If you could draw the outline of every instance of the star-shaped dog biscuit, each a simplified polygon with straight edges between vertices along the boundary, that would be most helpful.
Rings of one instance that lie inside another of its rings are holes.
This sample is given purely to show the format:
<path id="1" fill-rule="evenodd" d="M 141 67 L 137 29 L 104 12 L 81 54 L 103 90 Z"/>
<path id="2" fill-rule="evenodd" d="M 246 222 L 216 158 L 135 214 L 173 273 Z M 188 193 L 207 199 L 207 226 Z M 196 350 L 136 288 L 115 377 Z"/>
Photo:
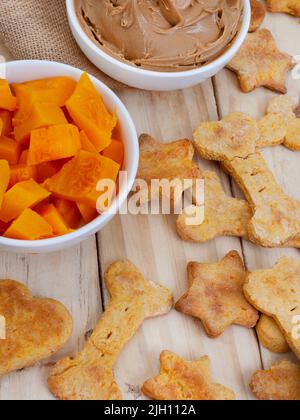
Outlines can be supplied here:
<path id="1" fill-rule="evenodd" d="M 19 370 L 33 365 L 40 361 L 49 357 L 61 349 L 70 337 L 72 330 L 72 319 L 66 308 L 60 303 L 51 299 L 34 298 L 25 286 L 15 281 L 9 280 L 0 281 L 0 313 L 4 318 L 6 322 L 6 339 L 0 341 L 0 377 L 11 372 Z"/>
<path id="2" fill-rule="evenodd" d="M 252 91 L 256 88 L 262 86 L 277 92 L 283 93 L 287 93 L 286 82 L 286 73 L 294 67 L 294 62 L 292 57 L 285 53 L 280 52 L 277 47 L 276 43 L 270 31 L 266 29 L 260 29 L 262 30 L 249 34 L 244 44 L 228 66 L 229 69 L 237 73 L 241 88 L 243 92 L 247 93 Z"/>
<path id="3" fill-rule="evenodd" d="M 300 4 L 299 0 L 267 0 L 267 3 L 268 11 L 273 12 L 278 12 L 287 13 L 297 17 L 300 17 Z"/>
<path id="4" fill-rule="evenodd" d="M 211 337 L 216 337 L 222 334 L 227 328 L 233 324 L 241 325 L 252 329 L 256 324 L 258 320 L 258 313 L 247 301 L 243 293 L 243 288 L 247 274 L 242 260 L 237 251 L 232 251 L 225 256 L 221 262 L 214 264 L 204 264 L 193 262 L 188 265 L 189 291 L 176 303 L 176 310 L 200 319 L 207 333 Z"/>
<path id="5" fill-rule="evenodd" d="M 176 187 L 168 198 L 170 198 L 172 205 L 180 198 L 185 189 L 190 188 L 190 185 L 184 185 L 184 180 L 189 180 L 193 181 L 203 177 L 197 165 L 192 161 L 195 153 L 193 145 L 189 140 L 180 140 L 165 144 L 158 141 L 146 134 L 140 136 L 140 162 L 137 177 L 147 182 L 149 189 L 149 194 L 156 197 L 157 195 L 161 197 L 164 193 L 161 189 L 153 191 L 153 180 L 166 180 L 172 182 L 176 182 Z"/>
<path id="6" fill-rule="evenodd" d="M 294 364 L 289 361 L 283 361 L 273 365 L 269 371 L 258 371 L 253 375 L 250 386 L 253 392 L 259 400 L 276 400 L 274 401 L 283 400 L 300 400 L 300 365 Z"/>
<path id="7" fill-rule="evenodd" d="M 163 351 L 160 358 L 161 364 L 161 370 L 159 376 L 153 378 L 145 382 L 142 388 L 142 392 L 150 398 L 156 400 L 235 400 L 235 394 L 229 389 L 219 384 L 213 383 L 210 370 L 210 361 L 207 356 L 195 361 L 186 361 L 170 351 Z"/>

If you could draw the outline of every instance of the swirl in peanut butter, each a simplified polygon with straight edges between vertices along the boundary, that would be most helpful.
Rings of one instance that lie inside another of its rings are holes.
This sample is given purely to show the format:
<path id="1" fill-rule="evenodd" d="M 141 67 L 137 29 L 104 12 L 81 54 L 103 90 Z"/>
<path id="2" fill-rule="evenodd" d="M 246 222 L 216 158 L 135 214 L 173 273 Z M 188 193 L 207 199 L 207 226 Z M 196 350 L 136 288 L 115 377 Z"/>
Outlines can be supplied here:
<path id="1" fill-rule="evenodd" d="M 145 69 L 160 71 L 179 71 L 190 70 L 212 61 L 221 55 L 227 49 L 239 30 L 243 8 L 243 0 L 75 0 L 79 17 L 81 22 L 89 36 L 103 49 L 114 57 Z"/>

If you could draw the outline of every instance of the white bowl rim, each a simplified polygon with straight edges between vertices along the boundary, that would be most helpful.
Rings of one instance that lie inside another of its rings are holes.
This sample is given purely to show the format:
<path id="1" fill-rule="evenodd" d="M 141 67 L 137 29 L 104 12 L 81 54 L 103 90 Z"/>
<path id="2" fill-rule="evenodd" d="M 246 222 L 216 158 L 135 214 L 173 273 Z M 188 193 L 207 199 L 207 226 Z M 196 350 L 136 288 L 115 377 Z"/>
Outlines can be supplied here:
<path id="1" fill-rule="evenodd" d="M 203 66 L 190 70 L 174 72 L 164 72 L 142 69 L 117 59 L 107 53 L 96 45 L 88 36 L 83 29 L 79 21 L 77 16 L 74 1 L 76 0 L 66 0 L 66 3 L 68 16 L 75 28 L 77 33 L 86 44 L 92 49 L 94 53 L 104 58 L 113 65 L 136 74 L 138 76 L 146 76 L 162 79 L 177 79 L 196 75 L 200 75 L 203 73 L 209 72 L 229 61 L 233 55 L 235 55 L 240 48 L 248 33 L 251 19 L 251 11 L 250 0 L 244 0 L 244 14 L 241 28 L 238 35 L 229 49 L 223 54 L 215 60 Z"/>
<path id="2" fill-rule="evenodd" d="M 5 247 L 8 249 L 23 249 L 26 251 L 35 250 L 39 248 L 43 249 L 45 246 L 45 252 L 47 252 L 47 248 L 55 248 L 60 249 L 78 242 L 98 231 L 103 226 L 110 221 L 112 217 L 122 205 L 125 201 L 132 189 L 138 169 L 139 159 L 139 147 L 137 133 L 135 126 L 129 112 L 123 103 L 119 98 L 109 87 L 92 75 L 89 75 L 92 81 L 98 85 L 100 92 L 104 92 L 112 97 L 115 103 L 115 107 L 121 110 L 127 121 L 130 130 L 136 139 L 133 145 L 137 158 L 130 170 L 132 174 L 131 179 L 128 178 L 127 186 L 121 191 L 113 201 L 108 212 L 104 213 L 91 222 L 68 234 L 52 238 L 37 240 L 22 240 L 7 238 L 0 236 L 0 247 Z M 0 71 L 3 66 L 8 73 L 10 66 L 21 65 L 24 67 L 34 64 L 57 68 L 58 65 L 61 68 L 63 77 L 63 70 L 71 70 L 80 73 L 84 73 L 84 70 L 65 64 L 57 62 L 44 60 L 17 60 L 4 63 L 0 63 Z"/>

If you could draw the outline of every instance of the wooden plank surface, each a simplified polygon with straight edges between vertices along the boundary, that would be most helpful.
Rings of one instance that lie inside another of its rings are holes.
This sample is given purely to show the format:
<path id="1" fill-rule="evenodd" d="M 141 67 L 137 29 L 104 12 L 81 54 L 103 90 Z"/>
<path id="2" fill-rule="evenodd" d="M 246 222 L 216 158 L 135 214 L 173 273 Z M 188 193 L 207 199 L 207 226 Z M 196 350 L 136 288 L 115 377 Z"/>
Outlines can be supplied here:
<path id="1" fill-rule="evenodd" d="M 199 322 L 173 311 L 162 319 L 149 320 L 126 348 L 120 358 L 116 371 L 119 383 L 126 398 L 142 398 L 137 391 L 145 379 L 158 373 L 159 365 L 159 355 L 162 350 L 171 350 L 188 359 L 195 359 L 207 354 L 211 357 L 215 379 L 235 390 L 239 399 L 252 398 L 248 385 L 251 373 L 262 366 L 256 339 L 252 331 L 237 327 L 230 328 L 221 338 L 214 340 L 208 339 Z M 189 261 L 201 261 L 214 262 L 222 258 L 229 251 L 236 248 L 241 254 L 241 245 L 238 239 L 221 238 L 204 245 L 196 245 L 183 242 L 177 236 L 175 229 L 175 218 L 171 216 L 132 216 L 128 215 L 117 218 L 99 234 L 101 264 L 103 268 L 117 258 L 129 258 L 141 269 L 147 278 L 167 286 L 173 292 L 176 301 L 187 289 L 186 266 Z M 163 93 L 141 92 L 127 89 L 119 94 L 134 118 L 139 133 L 147 132 L 159 139 L 167 142 L 181 138 L 192 138 L 192 132 L 201 121 L 218 118 L 211 81 L 183 92 Z M 201 167 L 218 169 L 213 163 L 201 161 Z M 228 179 L 222 174 L 225 187 L 229 190 Z"/>
<path id="2" fill-rule="evenodd" d="M 176 301 L 187 288 L 186 265 L 190 260 L 213 262 L 219 260 L 230 250 L 235 249 L 244 254 L 249 270 L 271 266 L 281 254 L 298 255 L 298 250 L 263 250 L 237 239 L 221 238 L 203 245 L 183 243 L 176 235 L 174 216 L 117 216 L 101 233 L 81 245 L 69 250 L 44 256 L 28 256 L 0 253 L 0 278 L 13 278 L 25 282 L 35 295 L 53 297 L 66 304 L 74 318 L 74 331 L 71 341 L 55 359 L 63 355 L 71 355 L 83 345 L 86 332 L 93 328 L 108 298 L 104 288 L 104 300 L 102 304 L 100 287 L 101 275 L 110 263 L 118 259 L 129 258 L 136 264 L 148 279 L 163 284 L 171 290 Z M 158 372 L 160 351 L 164 349 L 172 350 L 189 359 L 195 359 L 207 353 L 212 359 L 214 378 L 235 391 L 239 399 L 253 399 L 248 384 L 253 371 L 262 368 L 262 360 L 266 367 L 275 356 L 259 347 L 254 332 L 238 327 L 231 328 L 217 340 L 208 339 L 199 322 L 173 311 L 167 316 L 147 321 L 122 353 L 115 370 L 116 377 L 126 399 L 143 399 L 138 388 L 145 380 Z M 132 114 L 139 133 L 146 132 L 166 142 L 181 138 L 192 138 L 192 132 L 201 121 L 213 120 L 234 110 L 246 111 L 257 117 L 262 114 L 268 100 L 273 95 L 263 88 L 250 95 L 242 94 L 238 88 L 235 77 L 225 69 L 215 78 L 215 93 L 211 81 L 194 88 L 178 92 L 162 93 L 143 92 L 127 88 L 118 93 Z M 0 400 L 11 399 L 53 399 L 46 386 L 47 374 L 53 359 L 30 369 L 10 375 L 0 380 Z M 297 180 L 300 156 L 280 147 L 264 152 L 268 161 L 287 192 L 300 199 L 300 186 Z M 299 25 L 297 20 L 281 15 L 268 16 L 266 24 L 280 40 L 279 45 L 291 54 L 297 54 L 297 41 L 299 37 Z M 200 161 L 201 168 L 214 168 L 220 175 L 225 189 L 231 194 L 230 182 L 214 163 Z M 299 95 L 299 82 L 289 80 L 289 88 L 295 101 Z M 0 45 L 0 53 L 10 58 L 6 50 Z"/>
<path id="3" fill-rule="evenodd" d="M 234 111 L 239 111 L 247 113 L 255 118 L 260 118 L 264 115 L 267 105 L 271 98 L 277 95 L 277 94 L 263 88 L 256 89 L 253 93 L 245 94 L 241 92 L 238 85 L 236 76 L 228 70 L 223 70 L 215 79 L 216 96 L 219 110 L 222 117 Z M 300 200 L 300 189 L 299 176 L 300 154 L 289 150 L 282 146 L 272 148 L 264 149 L 263 154 L 266 159 L 278 182 L 283 188 L 285 192 L 296 199 Z M 293 18 L 282 14 L 268 14 L 263 26 L 270 29 L 275 38 L 279 49 L 293 56 L 297 56 L 300 52 L 299 41 L 300 32 L 298 19 Z M 293 249 L 264 249 L 256 246 L 244 240 L 243 246 L 245 261 L 249 270 L 253 270 L 272 267 L 280 257 L 285 255 L 290 256 L 299 257 L 299 250 Z M 286 355 L 276 355 L 261 347 L 262 358 L 264 367 L 267 368 L 275 361 L 289 358 L 293 360 L 295 359 L 292 354 Z M 290 74 L 287 79 L 288 87 L 288 94 L 293 100 L 295 104 L 298 104 L 300 99 L 300 80 L 294 80 Z M 241 193 L 235 185 L 234 190 L 235 195 L 240 196 Z"/>

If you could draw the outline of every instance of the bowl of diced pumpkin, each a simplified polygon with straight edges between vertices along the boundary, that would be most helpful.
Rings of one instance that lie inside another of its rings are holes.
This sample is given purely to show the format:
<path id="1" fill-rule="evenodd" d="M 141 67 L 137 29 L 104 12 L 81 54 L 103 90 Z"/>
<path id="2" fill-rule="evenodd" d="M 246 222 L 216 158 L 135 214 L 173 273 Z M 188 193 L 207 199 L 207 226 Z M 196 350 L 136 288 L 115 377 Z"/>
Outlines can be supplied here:
<path id="1" fill-rule="evenodd" d="M 133 185 L 137 171 L 139 155 L 137 134 L 130 115 L 121 101 L 108 87 L 95 78 L 75 68 L 62 64 L 43 61 L 18 61 L 0 65 L 0 120 L 0 248 L 10 251 L 38 253 L 56 251 L 76 244 L 100 230 L 112 219 L 126 199 Z M 99 187 L 99 182 L 106 180 L 115 187 Z M 99 207 L 99 202 L 106 203 L 103 208 Z M 126 176 L 120 176 L 121 171 L 126 171 Z"/>

